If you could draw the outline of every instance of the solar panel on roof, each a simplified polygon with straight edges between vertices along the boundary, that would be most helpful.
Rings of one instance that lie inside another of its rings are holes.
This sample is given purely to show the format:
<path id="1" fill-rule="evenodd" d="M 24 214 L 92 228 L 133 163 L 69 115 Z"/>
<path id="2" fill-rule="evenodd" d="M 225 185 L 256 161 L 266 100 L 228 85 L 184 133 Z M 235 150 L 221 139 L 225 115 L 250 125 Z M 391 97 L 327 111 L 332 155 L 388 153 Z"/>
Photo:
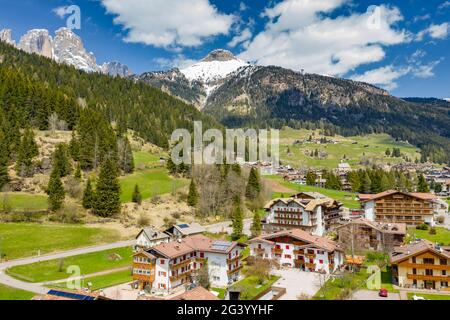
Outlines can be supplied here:
<path id="1" fill-rule="evenodd" d="M 231 242 L 225 241 L 215 241 L 211 244 L 211 248 L 214 250 L 222 251 L 226 251 L 232 244 Z"/>
<path id="2" fill-rule="evenodd" d="M 54 290 L 50 290 L 47 294 L 56 296 L 61 297 L 77 300 L 95 300 L 95 298 L 93 297 L 79 294 L 66 292 Z"/>
<path id="3" fill-rule="evenodd" d="M 181 224 L 179 225 L 177 226 L 183 229 L 187 228 L 190 226 L 187 224 Z"/>

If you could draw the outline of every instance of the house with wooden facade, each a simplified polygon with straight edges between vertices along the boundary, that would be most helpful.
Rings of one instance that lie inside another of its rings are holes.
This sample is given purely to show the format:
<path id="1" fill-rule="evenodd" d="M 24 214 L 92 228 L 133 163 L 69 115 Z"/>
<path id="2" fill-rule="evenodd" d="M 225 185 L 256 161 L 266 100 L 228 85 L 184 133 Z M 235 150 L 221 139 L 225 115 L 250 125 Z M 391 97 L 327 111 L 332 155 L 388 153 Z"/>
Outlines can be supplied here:
<path id="1" fill-rule="evenodd" d="M 337 240 L 342 247 L 347 250 L 352 249 L 356 251 L 365 251 L 369 250 L 378 251 L 390 252 L 394 247 L 402 245 L 407 232 L 406 224 L 402 223 L 388 223 L 376 222 L 361 218 L 349 222 L 344 225 L 340 226 L 335 229 L 337 236 Z"/>
<path id="2" fill-rule="evenodd" d="M 242 266 L 241 261 L 241 252 L 245 245 L 236 242 L 220 241 L 213 240 L 203 235 L 195 235 L 167 243 L 163 243 L 147 250 L 140 251 L 134 255 L 133 264 L 133 278 L 141 289 L 147 289 L 151 291 L 167 293 L 180 286 L 195 283 L 197 274 L 207 260 L 208 265 L 210 280 L 213 287 L 225 287 L 233 283 L 239 279 Z"/>
<path id="3" fill-rule="evenodd" d="M 391 255 L 392 272 L 395 283 L 402 287 L 409 288 L 442 290 L 449 291 L 450 273 L 450 247 L 439 246 L 427 240 L 420 240 L 407 245 L 395 248 Z"/>
<path id="4" fill-rule="evenodd" d="M 364 217 L 371 221 L 394 223 L 405 223 L 410 226 L 416 226 L 424 223 L 434 226 L 434 217 L 436 210 L 435 202 L 437 197 L 430 193 L 409 193 L 396 190 L 391 190 L 376 194 L 360 194 L 359 199 L 361 206 L 364 211 Z"/>
<path id="5" fill-rule="evenodd" d="M 169 234 L 159 231 L 152 227 L 147 227 L 142 229 L 136 237 L 136 241 L 135 250 L 136 251 L 144 250 L 160 244 L 169 242 L 171 238 Z"/>
<path id="6" fill-rule="evenodd" d="M 257 237 L 249 241 L 250 253 L 253 256 L 265 259 L 269 259 L 277 261 L 280 265 L 294 268 L 298 268 L 304 271 L 314 272 L 331 273 L 339 269 L 344 263 L 344 252 L 340 246 L 335 242 L 327 238 L 314 235 L 300 229 L 291 229 Z"/>
<path id="7" fill-rule="evenodd" d="M 263 222 L 263 232 L 270 233 L 283 230 L 296 229 L 301 229 L 316 235 L 322 236 L 331 229 L 332 226 L 337 224 L 341 218 L 341 211 L 342 203 L 316 192 L 301 192 L 289 198 L 280 198 L 270 201 L 265 207 L 267 215 Z"/>

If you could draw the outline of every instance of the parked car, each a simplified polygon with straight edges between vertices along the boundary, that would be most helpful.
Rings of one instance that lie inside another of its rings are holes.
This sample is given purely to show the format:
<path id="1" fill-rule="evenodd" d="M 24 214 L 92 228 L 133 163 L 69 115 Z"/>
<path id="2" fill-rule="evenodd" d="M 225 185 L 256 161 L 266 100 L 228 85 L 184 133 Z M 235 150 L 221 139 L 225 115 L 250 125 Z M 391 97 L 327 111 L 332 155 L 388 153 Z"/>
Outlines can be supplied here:
<path id="1" fill-rule="evenodd" d="M 379 296 L 382 297 L 388 297 L 388 290 L 383 288 L 379 290 Z"/>

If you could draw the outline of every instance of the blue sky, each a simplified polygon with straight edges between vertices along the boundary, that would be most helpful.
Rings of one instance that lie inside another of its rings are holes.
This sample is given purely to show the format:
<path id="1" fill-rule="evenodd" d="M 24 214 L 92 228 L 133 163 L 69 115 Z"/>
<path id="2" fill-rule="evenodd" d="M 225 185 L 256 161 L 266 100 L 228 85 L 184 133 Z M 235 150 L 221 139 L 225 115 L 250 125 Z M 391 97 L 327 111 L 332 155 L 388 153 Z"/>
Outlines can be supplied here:
<path id="1" fill-rule="evenodd" d="M 292 69 L 365 81 L 388 89 L 396 96 L 450 97 L 450 1 L 442 0 L 359 1 L 352 0 L 139 0 L 0 0 L 0 28 L 12 28 L 15 41 L 31 28 L 46 28 L 52 33 L 57 29 L 66 25 L 66 16 L 62 18 L 61 9 L 72 4 L 81 8 L 81 29 L 74 31 L 82 37 L 86 48 L 94 53 L 99 64 L 106 61 L 117 60 L 128 65 L 135 73 L 185 66 L 200 59 L 213 49 L 220 48 L 228 49 L 243 59 L 262 65 L 278 65 Z"/>

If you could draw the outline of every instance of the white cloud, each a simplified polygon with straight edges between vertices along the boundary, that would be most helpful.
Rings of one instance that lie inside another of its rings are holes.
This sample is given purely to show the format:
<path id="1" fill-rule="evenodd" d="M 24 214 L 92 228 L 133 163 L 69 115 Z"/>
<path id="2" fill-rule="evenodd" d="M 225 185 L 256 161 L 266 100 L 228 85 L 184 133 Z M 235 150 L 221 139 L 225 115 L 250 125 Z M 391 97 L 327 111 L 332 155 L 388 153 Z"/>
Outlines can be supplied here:
<path id="1" fill-rule="evenodd" d="M 418 41 L 422 41 L 426 35 L 428 35 L 432 38 L 435 39 L 439 39 L 441 40 L 446 39 L 449 33 L 450 28 L 450 24 L 446 22 L 438 25 L 436 24 L 431 24 L 428 28 L 423 30 L 417 34 L 416 39 Z"/>
<path id="2" fill-rule="evenodd" d="M 252 35 L 252 33 L 250 29 L 249 28 L 245 28 L 242 32 L 234 37 L 233 38 L 227 45 L 232 48 L 242 43 L 244 43 L 250 39 L 251 39 Z"/>
<path id="3" fill-rule="evenodd" d="M 63 18 L 64 18 L 67 13 L 66 11 L 68 7 L 69 6 L 62 6 L 52 9 L 52 12 L 56 14 L 56 15 L 62 19 Z"/>
<path id="4" fill-rule="evenodd" d="M 434 76 L 434 68 L 442 62 L 442 59 L 438 59 L 440 60 L 433 61 L 427 64 L 421 64 L 416 67 L 412 70 L 413 75 L 418 78 L 430 78 Z"/>
<path id="5" fill-rule="evenodd" d="M 241 1 L 239 5 L 239 11 L 244 11 L 248 10 L 248 7 L 245 3 Z"/>
<path id="6" fill-rule="evenodd" d="M 122 25 L 127 32 L 124 42 L 133 43 L 141 43 L 158 47 L 172 47 L 176 46 L 189 47 L 201 45 L 206 39 L 210 37 L 228 33 L 234 21 L 234 16 L 221 13 L 207 0 L 130 0 L 126 1 L 120 0 L 101 0 L 108 12 L 115 15 L 114 22 L 116 24 Z"/>
<path id="7" fill-rule="evenodd" d="M 371 84 L 379 86 L 387 90 L 393 90 L 398 87 L 396 80 L 404 76 L 410 72 L 410 68 L 397 68 L 392 65 L 387 66 L 383 67 L 372 70 L 367 71 L 361 75 L 352 76 L 351 79 L 357 81 L 365 82 Z"/>
<path id="8" fill-rule="evenodd" d="M 365 13 L 353 13 L 349 15 L 331 18 L 326 15 L 345 5 L 351 4 L 351 0 L 324 0 L 320 1 L 300 0 L 285 0 L 272 7 L 265 9 L 264 16 L 270 19 L 264 30 L 253 39 L 246 50 L 240 55 L 242 59 L 264 65 L 277 65 L 296 70 L 303 69 L 308 72 L 337 76 L 345 74 L 361 65 L 381 61 L 385 56 L 384 46 L 399 44 L 409 41 L 409 34 L 405 31 L 396 29 L 395 24 L 403 19 L 399 9 L 385 6 L 372 7 Z"/>
<path id="9" fill-rule="evenodd" d="M 415 21 L 413 22 L 423 21 L 427 20 L 431 18 L 431 15 L 429 14 L 424 14 L 426 15 L 416 16 L 415 16 L 413 20 Z"/>
<path id="10" fill-rule="evenodd" d="M 446 1 L 444 2 L 440 5 L 439 5 L 438 9 L 440 10 L 445 9 L 450 7 L 450 1 Z"/>

